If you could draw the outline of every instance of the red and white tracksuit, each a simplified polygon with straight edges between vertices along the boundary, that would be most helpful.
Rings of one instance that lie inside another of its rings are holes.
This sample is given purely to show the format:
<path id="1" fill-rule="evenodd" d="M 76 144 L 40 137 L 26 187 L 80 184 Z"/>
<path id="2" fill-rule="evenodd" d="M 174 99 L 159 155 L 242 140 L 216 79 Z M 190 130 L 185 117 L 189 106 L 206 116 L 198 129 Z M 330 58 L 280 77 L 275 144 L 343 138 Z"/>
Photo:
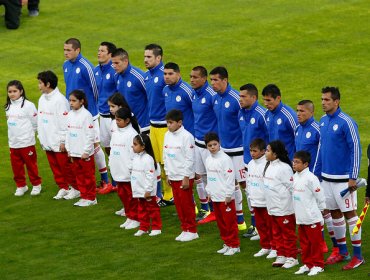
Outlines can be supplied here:
<path id="1" fill-rule="evenodd" d="M 67 122 L 67 131 L 65 144 L 68 154 L 72 159 L 73 168 L 75 172 L 77 187 L 81 194 L 81 199 L 95 200 L 96 196 L 95 166 L 94 159 L 94 143 L 95 135 L 93 123 L 93 118 L 90 112 L 83 107 L 77 110 L 72 110 L 68 113 Z M 90 158 L 84 159 L 80 158 L 84 154 L 88 154 Z"/>
<path id="2" fill-rule="evenodd" d="M 153 158 L 144 151 L 140 153 L 135 155 L 132 162 L 131 183 L 132 191 L 132 195 L 134 199 L 138 199 L 138 220 L 140 223 L 140 230 L 148 231 L 150 227 L 150 221 L 152 230 L 161 230 L 162 224 L 160 213 L 160 208 L 156 201 L 157 175 L 160 175 L 160 170 L 156 170 L 155 167 Z M 146 192 L 150 192 L 150 198 L 146 199 L 144 196 Z"/>
<path id="3" fill-rule="evenodd" d="M 163 154 L 164 168 L 166 175 L 167 176 L 173 191 L 174 200 L 177 212 L 181 225 L 182 230 L 194 233 L 196 232 L 195 210 L 193 196 L 193 183 L 195 174 L 194 169 L 194 160 L 195 156 L 194 151 L 194 138 L 182 125 L 177 131 L 173 132 L 168 131 L 165 135 L 164 140 Z M 182 188 L 182 181 L 185 177 L 189 177 L 189 188 L 185 189 Z"/>
<path id="4" fill-rule="evenodd" d="M 208 156 L 205 163 L 207 174 L 207 183 L 206 190 L 212 200 L 217 223 L 220 233 L 221 238 L 228 247 L 237 248 L 240 246 L 240 241 L 238 235 L 238 226 L 236 216 L 235 201 L 234 203 L 235 195 L 235 174 L 233 162 L 229 156 L 221 150 L 214 154 Z M 229 198 L 233 199 L 229 203 L 225 203 L 225 198 Z"/>
<path id="5" fill-rule="evenodd" d="M 272 222 L 271 217 L 268 213 L 266 203 L 263 178 L 263 172 L 267 161 L 266 160 L 265 155 L 256 160 L 252 159 L 248 165 L 247 188 L 248 198 L 252 207 L 253 207 L 255 215 L 256 225 L 260 238 L 260 246 L 264 249 L 276 249 L 275 244 L 273 240 L 272 227 Z"/>
<path id="6" fill-rule="evenodd" d="M 293 177 L 293 172 L 291 167 L 278 159 L 270 162 L 263 178 L 267 209 L 272 218 L 273 239 L 275 243 L 278 256 L 282 256 L 296 258 L 297 253 L 296 242 L 297 238 L 295 233 L 296 227 L 293 205 L 292 199 Z"/>
<path id="7" fill-rule="evenodd" d="M 76 178 L 72 166 L 72 162 L 67 152 L 60 152 L 60 146 L 65 143 L 67 128 L 67 121 L 69 109 L 69 105 L 67 100 L 64 95 L 61 94 L 58 88 L 55 88 L 52 92 L 43 94 L 40 98 L 38 104 L 38 118 L 37 127 L 39 140 L 42 147 L 46 152 L 48 161 L 54 176 L 54 179 L 60 189 L 68 190 L 69 186 L 76 188 Z"/>
<path id="8" fill-rule="evenodd" d="M 117 193 L 125 209 L 126 217 L 132 220 L 138 221 L 138 216 L 137 212 L 138 208 L 138 199 L 133 199 L 130 179 L 131 181 L 131 174 L 132 162 L 134 155 L 132 148 L 134 137 L 139 134 L 132 126 L 130 122 L 126 127 L 122 128 L 115 126 L 116 128 L 112 133 L 110 144 L 111 149 L 109 157 L 109 165 L 112 177 L 117 183 Z"/>
<path id="9" fill-rule="evenodd" d="M 321 224 L 323 222 L 323 218 L 321 212 L 326 208 L 324 192 L 317 177 L 307 168 L 300 172 L 296 172 L 293 177 L 293 204 L 295 212 L 296 222 L 299 225 L 298 228 L 300 243 L 302 250 L 302 262 L 309 268 L 315 266 L 324 268 L 324 255 L 323 257 L 321 242 L 317 242 L 322 239 Z"/>
<path id="10" fill-rule="evenodd" d="M 10 158 L 14 177 L 13 177 L 17 187 L 23 187 L 27 185 L 26 180 L 24 166 L 26 167 L 30 180 L 33 186 L 39 186 L 41 183 L 41 179 L 38 173 L 37 158 L 35 147 L 35 132 L 37 129 L 37 111 L 35 105 L 31 102 L 21 97 L 19 99 L 11 102 L 9 107 L 6 111 L 6 115 L 8 128 L 8 142 L 10 150 Z"/>

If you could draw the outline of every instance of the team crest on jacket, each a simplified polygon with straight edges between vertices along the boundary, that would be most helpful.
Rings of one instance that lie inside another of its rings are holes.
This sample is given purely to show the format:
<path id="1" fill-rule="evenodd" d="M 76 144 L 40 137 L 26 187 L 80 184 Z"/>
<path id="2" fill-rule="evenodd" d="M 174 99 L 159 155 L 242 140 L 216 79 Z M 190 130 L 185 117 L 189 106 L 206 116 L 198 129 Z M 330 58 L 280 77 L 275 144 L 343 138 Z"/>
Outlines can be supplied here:
<path id="1" fill-rule="evenodd" d="M 35 113 L 34 112 L 33 117 L 37 116 L 37 113 Z"/>
<path id="2" fill-rule="evenodd" d="M 129 89 L 132 85 L 131 81 L 128 81 L 127 83 L 127 87 L 129 87 Z"/>
<path id="3" fill-rule="evenodd" d="M 158 83 L 159 78 L 157 77 L 154 78 L 154 83 Z"/>
<path id="4" fill-rule="evenodd" d="M 289 222 L 289 220 L 288 219 L 284 219 L 283 222 L 283 224 L 288 224 Z"/>
<path id="5" fill-rule="evenodd" d="M 336 131 L 338 128 L 338 124 L 334 124 L 333 127 L 333 131 Z"/>
<path id="6" fill-rule="evenodd" d="M 150 169 L 152 170 L 149 170 L 150 173 L 154 173 L 154 170 Z"/>
<path id="7" fill-rule="evenodd" d="M 311 137 L 311 132 L 307 132 L 306 135 L 306 137 L 307 139 Z"/>
<path id="8" fill-rule="evenodd" d="M 176 96 L 176 101 L 179 102 L 181 101 L 181 96 L 177 95 L 179 96 Z"/>
<path id="9" fill-rule="evenodd" d="M 315 192 L 320 192 L 321 190 L 318 186 L 315 190 Z"/>
<path id="10" fill-rule="evenodd" d="M 77 73 L 75 74 L 79 74 L 81 71 L 82 70 L 78 67 L 77 67 L 75 72 Z"/>
<path id="11" fill-rule="evenodd" d="M 280 118 L 278 118 L 276 123 L 279 125 L 283 124 L 282 123 L 282 119 Z"/>
<path id="12" fill-rule="evenodd" d="M 255 118 L 251 118 L 250 123 L 253 124 L 256 122 Z"/>
<path id="13" fill-rule="evenodd" d="M 64 116 L 69 114 L 68 113 L 66 110 L 64 113 L 63 111 L 63 114 Z"/>
<path id="14" fill-rule="evenodd" d="M 206 102 L 206 100 L 204 96 L 201 100 L 201 104 L 207 103 Z"/>
<path id="15" fill-rule="evenodd" d="M 106 78 L 108 81 L 110 78 L 110 73 L 107 73 Z"/>
<path id="16" fill-rule="evenodd" d="M 231 173 L 232 173 L 232 170 L 230 169 L 226 172 Z"/>
<path id="17" fill-rule="evenodd" d="M 93 125 L 90 124 L 88 127 L 89 128 L 93 128 Z"/>
<path id="18" fill-rule="evenodd" d="M 168 145 L 165 145 L 164 148 L 168 148 Z"/>
<path id="19" fill-rule="evenodd" d="M 190 147 L 191 149 L 195 147 L 191 144 Z"/>
<path id="20" fill-rule="evenodd" d="M 290 181 L 292 182 L 293 181 L 293 177 L 290 177 Z"/>
<path id="21" fill-rule="evenodd" d="M 226 101 L 228 102 L 224 102 L 226 103 L 224 104 L 225 108 L 229 108 L 230 106 L 230 102 Z"/>

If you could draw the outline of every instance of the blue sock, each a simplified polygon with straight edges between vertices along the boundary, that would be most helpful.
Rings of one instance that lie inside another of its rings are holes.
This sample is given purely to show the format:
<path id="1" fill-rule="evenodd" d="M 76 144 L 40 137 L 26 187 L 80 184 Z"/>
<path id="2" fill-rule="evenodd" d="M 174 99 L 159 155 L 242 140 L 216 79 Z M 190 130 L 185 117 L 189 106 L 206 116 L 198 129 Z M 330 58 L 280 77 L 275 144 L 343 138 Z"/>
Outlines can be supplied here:
<path id="1" fill-rule="evenodd" d="M 101 177 L 101 180 L 107 183 L 109 183 L 108 172 L 102 172 L 104 173 L 100 173 Z"/>
<path id="2" fill-rule="evenodd" d="M 111 183 L 113 187 L 116 187 L 117 183 L 115 180 L 111 179 Z"/>
<path id="3" fill-rule="evenodd" d="M 209 211 L 209 207 L 208 202 L 202 202 L 201 200 L 201 209 L 208 212 Z"/>
<path id="4" fill-rule="evenodd" d="M 251 223 L 253 227 L 256 227 L 255 218 L 255 216 L 253 215 L 251 215 Z"/>
<path id="5" fill-rule="evenodd" d="M 335 237 L 331 237 L 331 241 L 332 241 L 334 247 L 338 247 L 337 241 Z"/>
<path id="6" fill-rule="evenodd" d="M 162 185 L 160 180 L 158 183 L 157 181 L 157 189 L 156 196 L 161 199 L 163 199 L 162 189 Z"/>
<path id="7" fill-rule="evenodd" d="M 363 259 L 361 250 L 361 246 L 353 246 L 353 255 L 357 257 L 357 258 L 362 260 Z"/>
<path id="8" fill-rule="evenodd" d="M 346 244 L 338 244 L 339 249 L 339 253 L 342 255 L 346 255 L 348 254 L 348 250 Z"/>
<path id="9" fill-rule="evenodd" d="M 210 200 L 208 203 L 210 211 L 213 212 L 214 211 L 213 208 L 213 202 Z"/>
<path id="10" fill-rule="evenodd" d="M 241 215 L 238 215 L 237 213 L 237 223 L 239 224 L 243 224 L 245 222 L 244 217 L 242 212 Z"/>

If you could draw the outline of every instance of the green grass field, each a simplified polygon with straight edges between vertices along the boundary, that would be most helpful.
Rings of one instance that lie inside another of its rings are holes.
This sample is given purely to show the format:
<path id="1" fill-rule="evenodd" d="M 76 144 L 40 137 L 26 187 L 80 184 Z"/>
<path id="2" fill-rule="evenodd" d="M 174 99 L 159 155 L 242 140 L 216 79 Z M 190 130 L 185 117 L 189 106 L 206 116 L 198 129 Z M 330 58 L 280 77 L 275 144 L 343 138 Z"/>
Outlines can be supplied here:
<path id="1" fill-rule="evenodd" d="M 143 49 L 146 44 L 155 42 L 163 46 L 165 62 L 173 61 L 179 64 L 184 80 L 188 81 L 191 68 L 201 64 L 209 69 L 222 64 L 229 70 L 230 84 L 236 89 L 246 82 L 255 83 L 260 90 L 268 83 L 275 83 L 281 88 L 283 101 L 294 108 L 300 99 L 312 99 L 317 107 L 315 117 L 323 115 L 320 104 L 321 88 L 327 85 L 339 86 L 342 94 L 342 109 L 353 117 L 358 123 L 364 152 L 370 141 L 368 127 L 370 120 L 368 100 L 370 60 L 370 2 L 365 0 L 351 1 L 328 0 L 226 1 L 118 1 L 76 0 L 62 1 L 42 0 L 39 18 L 29 18 L 24 7 L 20 29 L 12 31 L 7 30 L 0 17 L 0 93 L 4 104 L 6 99 L 6 85 L 9 80 L 18 79 L 23 82 L 29 99 L 36 103 L 40 94 L 38 90 L 36 76 L 38 72 L 49 69 L 55 71 L 60 78 L 59 89 L 65 90 L 61 66 L 63 62 L 63 42 L 70 37 L 78 37 L 82 43 L 82 53 L 95 64 L 98 46 L 101 41 L 111 41 L 129 51 L 131 63 L 143 69 Z M 98 197 L 99 205 L 85 209 L 77 209 L 68 201 L 52 201 L 57 190 L 44 154 L 39 148 L 39 166 L 44 188 L 41 197 L 14 197 L 15 184 L 12 179 L 7 142 L 6 118 L 3 111 L 0 124 L 0 150 L 2 159 L 0 173 L 0 279 L 253 279 L 293 279 L 295 268 L 289 270 L 273 269 L 270 261 L 251 257 L 259 248 L 258 243 L 243 239 L 241 245 L 241 253 L 232 257 L 220 256 L 214 252 L 222 246 L 215 223 L 199 227 L 200 240 L 185 244 L 173 241 L 180 231 L 174 207 L 162 210 L 163 234 L 155 239 L 145 236 L 141 238 L 133 237 L 134 231 L 127 231 L 117 228 L 123 220 L 112 213 L 120 208 L 120 203 L 115 194 Z M 341 272 L 341 265 L 330 266 L 316 279 L 366 279 L 370 270 L 366 264 L 353 271 Z M 369 237 L 369 224 L 366 220 L 363 229 L 363 251 L 365 258 L 370 260 Z M 367 162 L 363 155 L 361 174 L 365 178 Z M 359 194 L 359 209 L 363 207 L 364 189 Z M 0 6 L 0 15 L 5 11 Z"/>

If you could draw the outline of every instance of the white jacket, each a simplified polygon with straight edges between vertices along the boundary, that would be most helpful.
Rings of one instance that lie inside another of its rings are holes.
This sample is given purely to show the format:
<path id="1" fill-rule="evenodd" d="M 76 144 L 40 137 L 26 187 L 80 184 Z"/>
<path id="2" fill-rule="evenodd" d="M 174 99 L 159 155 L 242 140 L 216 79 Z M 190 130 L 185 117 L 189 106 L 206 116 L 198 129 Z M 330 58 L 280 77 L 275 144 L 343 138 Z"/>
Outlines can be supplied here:
<path id="1" fill-rule="evenodd" d="M 110 143 L 111 149 L 109 159 L 109 163 L 111 174 L 114 180 L 118 182 L 130 182 L 131 176 L 132 161 L 134 156 L 134 153 L 132 147 L 134 137 L 139 134 L 132 126 L 130 122 L 126 127 L 122 128 L 118 128 L 112 133 L 112 137 Z"/>
<path id="2" fill-rule="evenodd" d="M 293 171 L 289 165 L 277 159 L 272 161 L 266 170 L 265 175 L 263 178 L 265 190 L 266 203 L 267 209 L 269 214 L 275 216 L 283 216 L 290 215 L 294 213 L 292 198 L 293 178 Z"/>
<path id="3" fill-rule="evenodd" d="M 60 144 L 65 143 L 66 134 L 67 130 L 67 121 L 69 109 L 70 107 L 67 100 L 64 95 L 61 94 L 58 88 L 49 93 L 45 93 L 40 97 L 38 105 L 38 137 L 41 145 L 44 150 L 56 152 L 60 152 Z"/>
<path id="4" fill-rule="evenodd" d="M 132 163 L 131 181 L 132 195 L 135 198 L 143 198 L 145 193 L 146 192 L 150 192 L 152 197 L 156 195 L 157 185 L 157 173 L 155 169 L 154 162 L 153 158 L 144 151 L 134 156 Z"/>
<path id="5" fill-rule="evenodd" d="M 35 137 L 35 132 L 37 129 L 37 111 L 35 105 L 31 102 L 21 97 L 15 101 L 11 101 L 9 108 L 6 112 L 7 123 L 8 127 L 8 143 L 10 148 L 22 148 L 32 146 L 36 144 Z M 23 101 L 24 99 L 24 104 L 22 108 L 21 106 Z"/>
<path id="6" fill-rule="evenodd" d="M 226 197 L 230 197 L 235 200 L 235 179 L 234 168 L 233 163 L 230 157 L 224 152 L 221 149 L 220 151 L 207 157 L 205 164 L 207 173 L 207 180 L 206 191 L 213 201 L 218 202 L 224 202 Z"/>
<path id="7" fill-rule="evenodd" d="M 320 183 L 317 177 L 313 173 L 309 171 L 309 167 L 300 172 L 296 172 L 293 177 L 293 204 L 295 212 L 296 224 L 309 225 L 324 221 L 321 212 L 326 208 L 324 193 L 323 189 L 320 187 Z"/>
<path id="8" fill-rule="evenodd" d="M 74 157 L 81 157 L 85 153 L 90 156 L 94 154 L 94 147 L 95 133 L 93 123 L 93 118 L 90 112 L 83 106 L 77 110 L 72 110 L 68 113 L 67 122 L 67 129 L 66 140 L 65 145 L 68 152 L 69 156 Z"/>
<path id="9" fill-rule="evenodd" d="M 250 200 L 251 207 L 266 207 L 266 202 L 263 177 L 263 172 L 267 161 L 265 155 L 256 160 L 252 159 L 248 164 L 247 189 L 248 196 Z"/>
<path id="10" fill-rule="evenodd" d="M 194 139 L 193 135 L 188 132 L 182 125 L 177 131 L 173 132 L 167 131 L 164 138 L 163 158 L 164 162 L 164 169 L 166 174 L 170 180 L 178 181 L 182 180 L 186 175 L 190 179 L 194 178 L 195 174 L 194 167 L 194 159 L 195 155 L 194 150 Z"/>

